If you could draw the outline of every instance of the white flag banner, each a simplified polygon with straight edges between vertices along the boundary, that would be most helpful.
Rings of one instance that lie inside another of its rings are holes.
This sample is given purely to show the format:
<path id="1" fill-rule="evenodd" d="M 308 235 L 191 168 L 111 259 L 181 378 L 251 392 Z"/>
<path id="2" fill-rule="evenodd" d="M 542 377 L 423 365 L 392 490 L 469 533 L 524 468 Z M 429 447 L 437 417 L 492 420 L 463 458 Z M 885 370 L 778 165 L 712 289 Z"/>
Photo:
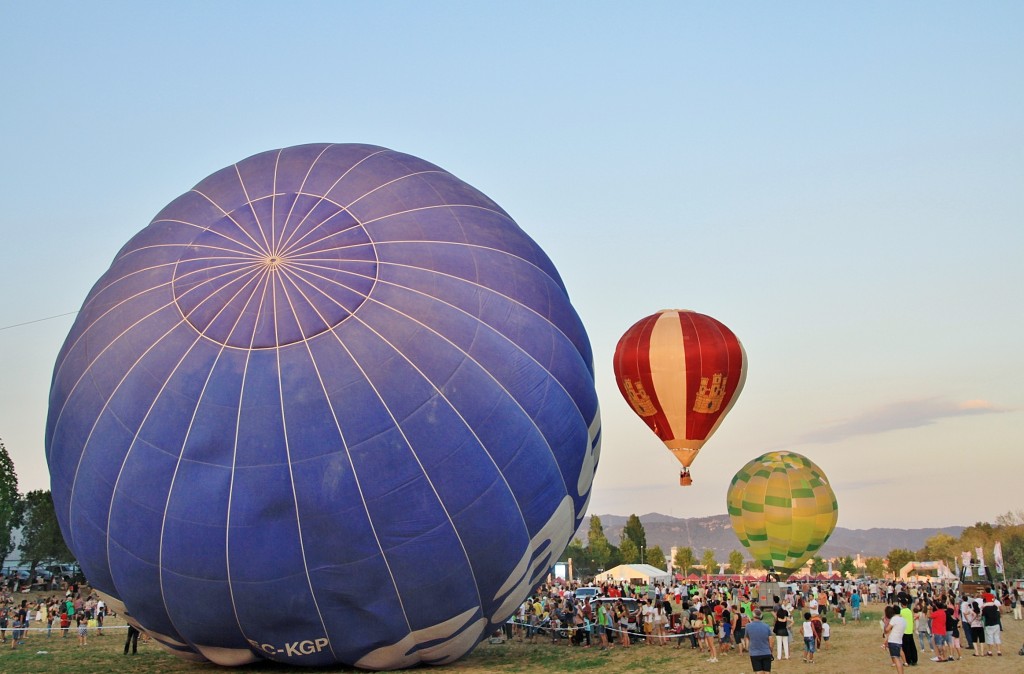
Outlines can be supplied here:
<path id="1" fill-rule="evenodd" d="M 984 578 L 986 574 L 983 551 L 982 547 L 977 547 L 975 550 L 978 560 L 978 573 L 979 577 Z"/>
<path id="2" fill-rule="evenodd" d="M 972 578 L 971 561 L 971 551 L 963 551 L 961 555 L 965 578 Z"/>
<path id="3" fill-rule="evenodd" d="M 997 541 L 994 546 L 994 551 L 993 551 L 995 567 L 998 574 L 1004 574 L 1004 566 L 1001 548 L 1001 542 Z"/>

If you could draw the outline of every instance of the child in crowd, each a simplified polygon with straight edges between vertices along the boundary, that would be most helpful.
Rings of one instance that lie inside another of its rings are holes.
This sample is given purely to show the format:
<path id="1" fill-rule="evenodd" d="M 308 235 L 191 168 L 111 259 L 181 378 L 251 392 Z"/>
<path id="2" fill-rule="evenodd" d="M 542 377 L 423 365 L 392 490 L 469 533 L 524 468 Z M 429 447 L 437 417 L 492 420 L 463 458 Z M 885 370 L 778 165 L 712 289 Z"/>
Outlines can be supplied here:
<path id="1" fill-rule="evenodd" d="M 83 612 L 76 612 L 76 620 L 78 639 L 78 646 L 87 646 L 88 620 Z"/>
<path id="2" fill-rule="evenodd" d="M 816 636 L 811 612 L 804 612 L 804 621 L 802 625 L 802 632 L 804 641 L 805 651 L 804 662 L 813 662 L 816 649 Z"/>

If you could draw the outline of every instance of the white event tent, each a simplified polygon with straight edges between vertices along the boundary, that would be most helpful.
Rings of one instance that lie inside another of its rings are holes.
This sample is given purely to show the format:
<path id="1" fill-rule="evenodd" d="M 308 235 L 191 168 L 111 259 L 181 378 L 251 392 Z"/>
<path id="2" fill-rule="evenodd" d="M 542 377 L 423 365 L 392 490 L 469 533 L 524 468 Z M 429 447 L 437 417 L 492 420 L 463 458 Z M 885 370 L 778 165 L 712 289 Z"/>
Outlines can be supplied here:
<path id="1" fill-rule="evenodd" d="M 660 569 L 648 564 L 623 564 L 598 574 L 595 578 L 597 583 L 626 581 L 639 584 L 649 584 L 658 582 L 667 583 L 672 579 L 668 571 Z"/>

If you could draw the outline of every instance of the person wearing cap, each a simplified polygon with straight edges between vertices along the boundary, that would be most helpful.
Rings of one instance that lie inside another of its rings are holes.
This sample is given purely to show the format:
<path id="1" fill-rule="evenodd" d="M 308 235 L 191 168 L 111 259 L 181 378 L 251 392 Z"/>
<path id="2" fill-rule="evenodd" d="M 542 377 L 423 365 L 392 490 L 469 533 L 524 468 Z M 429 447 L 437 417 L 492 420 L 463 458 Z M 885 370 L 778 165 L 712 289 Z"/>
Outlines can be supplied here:
<path id="1" fill-rule="evenodd" d="M 1001 649 L 1001 614 L 1000 604 L 992 593 L 986 593 L 982 596 L 985 600 L 981 609 L 981 614 L 983 623 L 985 651 L 985 656 L 993 656 L 993 646 L 995 646 L 996 651 L 995 655 L 1002 656 Z"/>
<path id="2" fill-rule="evenodd" d="M 773 641 L 774 637 L 771 630 L 762 620 L 763 615 L 761 609 L 753 609 L 751 622 L 745 627 L 745 635 L 749 643 L 749 655 L 753 672 L 771 672 Z"/>

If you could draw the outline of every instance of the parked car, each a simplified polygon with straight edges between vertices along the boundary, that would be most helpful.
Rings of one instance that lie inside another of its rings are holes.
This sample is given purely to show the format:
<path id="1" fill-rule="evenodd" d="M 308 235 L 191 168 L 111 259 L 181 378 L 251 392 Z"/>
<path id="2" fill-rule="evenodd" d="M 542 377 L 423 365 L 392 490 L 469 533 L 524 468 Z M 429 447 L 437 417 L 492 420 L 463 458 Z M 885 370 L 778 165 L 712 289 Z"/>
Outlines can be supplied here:
<path id="1" fill-rule="evenodd" d="M 592 600 L 600 595 L 600 589 L 596 587 L 582 587 L 575 590 L 573 594 L 574 598 L 582 600 L 590 599 Z"/>
<path id="2" fill-rule="evenodd" d="M 65 564 L 53 564 L 48 566 L 47 569 L 50 573 L 62 579 L 67 582 L 81 582 L 82 578 L 81 570 L 78 564 L 63 563 Z"/>

